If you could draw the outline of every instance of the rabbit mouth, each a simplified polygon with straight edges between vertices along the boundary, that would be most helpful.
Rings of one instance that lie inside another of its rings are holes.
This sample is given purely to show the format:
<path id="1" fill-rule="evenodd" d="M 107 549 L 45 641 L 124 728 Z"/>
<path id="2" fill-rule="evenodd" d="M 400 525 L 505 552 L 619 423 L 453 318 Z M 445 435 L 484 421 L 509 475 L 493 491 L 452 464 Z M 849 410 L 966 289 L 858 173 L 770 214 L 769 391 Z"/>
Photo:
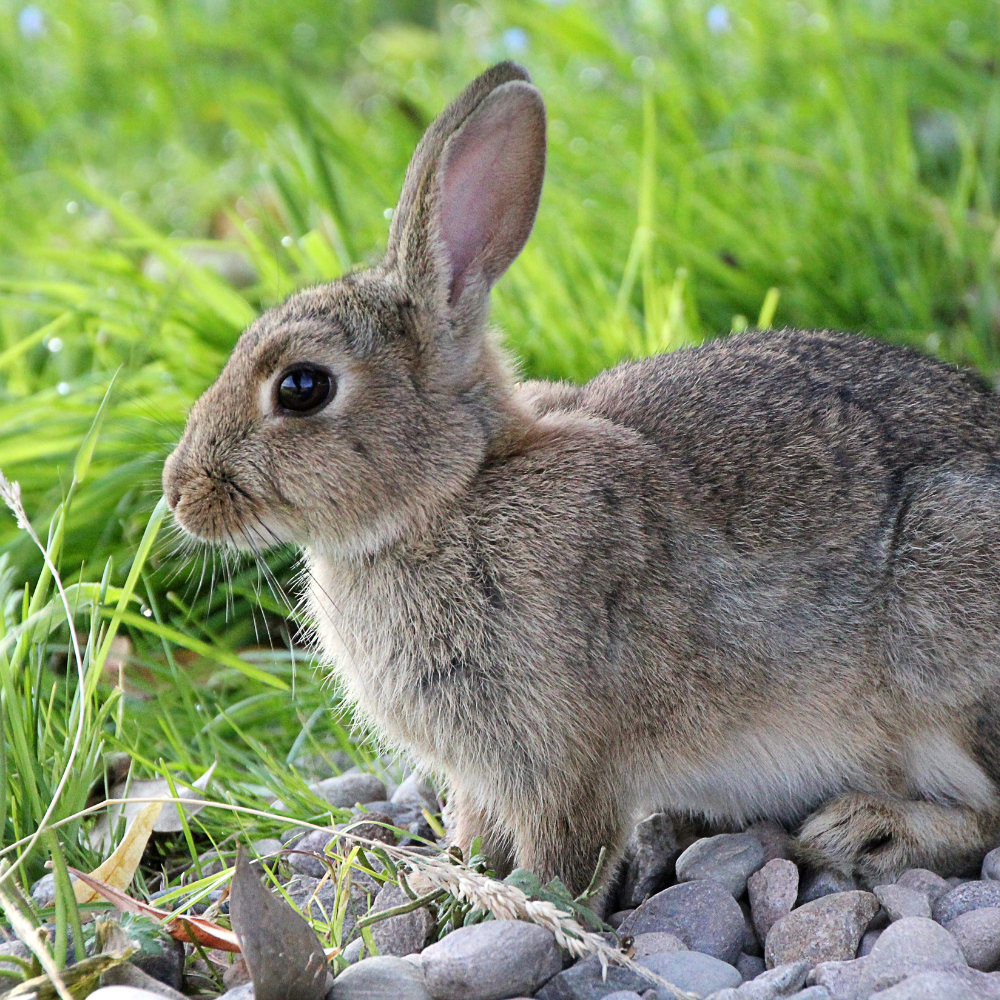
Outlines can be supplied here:
<path id="1" fill-rule="evenodd" d="M 167 502 L 179 527 L 189 536 L 211 545 L 233 548 L 258 554 L 273 547 L 294 541 L 289 528 L 274 516 L 274 511 L 265 509 L 230 476 L 205 472 L 191 477 L 181 485 L 170 484 L 166 491 Z"/>

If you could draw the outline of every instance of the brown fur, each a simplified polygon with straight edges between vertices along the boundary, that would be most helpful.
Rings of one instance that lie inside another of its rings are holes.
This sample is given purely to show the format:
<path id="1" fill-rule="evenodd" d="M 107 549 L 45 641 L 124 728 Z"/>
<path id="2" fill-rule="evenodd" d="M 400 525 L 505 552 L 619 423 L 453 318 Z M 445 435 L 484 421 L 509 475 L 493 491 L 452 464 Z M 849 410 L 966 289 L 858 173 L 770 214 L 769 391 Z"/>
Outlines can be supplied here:
<path id="1" fill-rule="evenodd" d="M 501 63 L 475 82 L 428 131 L 411 164 L 382 265 L 290 298 L 247 330 L 217 383 L 196 403 L 183 439 L 164 469 L 164 489 L 181 526 L 202 540 L 240 546 L 293 542 L 304 546 L 318 639 L 348 694 L 382 735 L 449 780 L 455 839 L 464 849 L 481 833 L 495 854 L 583 888 L 602 845 L 617 853 L 636 815 L 657 805 L 727 823 L 767 817 L 798 824 L 803 856 L 877 883 L 912 865 L 958 874 L 973 866 L 998 835 L 1000 636 L 1000 410 L 995 394 L 974 376 L 877 341 L 825 332 L 756 332 L 617 367 L 582 387 L 531 382 L 518 385 L 494 335 L 485 329 L 489 287 L 521 249 L 534 217 L 545 159 L 542 101 L 520 68 Z M 337 396 L 309 418 L 275 413 L 270 389 L 287 364 L 322 363 L 338 376 Z"/>

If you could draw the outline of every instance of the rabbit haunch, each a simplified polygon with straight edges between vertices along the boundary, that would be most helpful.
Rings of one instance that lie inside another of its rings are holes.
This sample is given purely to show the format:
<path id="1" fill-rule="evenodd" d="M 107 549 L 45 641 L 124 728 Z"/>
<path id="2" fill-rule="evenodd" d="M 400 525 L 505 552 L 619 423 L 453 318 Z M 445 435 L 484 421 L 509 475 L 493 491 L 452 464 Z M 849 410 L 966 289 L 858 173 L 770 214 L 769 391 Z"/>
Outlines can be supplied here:
<path id="1" fill-rule="evenodd" d="M 496 338 L 485 327 L 490 287 L 521 250 L 534 220 L 544 165 L 544 110 L 521 68 L 503 63 L 477 79 L 428 130 L 410 165 L 382 264 L 290 298 L 247 330 L 219 379 L 193 408 L 184 437 L 164 469 L 164 490 L 181 526 L 205 541 L 253 548 L 288 540 L 303 546 L 319 643 L 352 700 L 384 737 L 448 780 L 454 839 L 466 850 L 478 834 L 502 865 L 514 862 L 582 889 L 604 845 L 615 855 L 636 815 L 660 806 L 725 822 L 769 817 L 798 825 L 803 857 L 878 884 L 915 865 L 957 875 L 974 866 L 1000 833 L 1000 464 L 1000 408 L 993 392 L 974 376 L 877 341 L 824 332 L 751 333 L 617 367 L 583 386 L 516 381 Z M 337 389 L 325 406 L 305 416 L 282 411 L 274 386 L 303 363 L 323 369 Z"/>

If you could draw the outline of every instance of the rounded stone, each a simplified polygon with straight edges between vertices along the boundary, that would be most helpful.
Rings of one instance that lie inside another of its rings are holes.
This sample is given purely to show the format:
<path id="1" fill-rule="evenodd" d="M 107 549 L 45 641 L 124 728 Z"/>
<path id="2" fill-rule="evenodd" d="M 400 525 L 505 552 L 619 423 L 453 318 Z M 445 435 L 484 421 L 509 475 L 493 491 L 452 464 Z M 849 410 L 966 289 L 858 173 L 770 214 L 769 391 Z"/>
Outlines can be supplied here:
<path id="1" fill-rule="evenodd" d="M 760 941 L 764 942 L 773 924 L 790 913 L 795 903 L 798 892 L 799 874 L 797 866 L 789 860 L 778 858 L 769 861 L 748 879 L 748 896 L 755 930 Z"/>
<path id="2" fill-rule="evenodd" d="M 650 932 L 633 936 L 633 958 L 638 959 L 658 953 L 687 950 L 687 945 L 677 936 L 667 932 Z"/>
<path id="3" fill-rule="evenodd" d="M 805 904 L 774 924 L 768 933 L 765 945 L 765 960 L 769 968 L 790 962 L 804 960 L 813 965 L 823 962 L 849 960 L 855 956 L 863 933 L 880 906 L 872 893 L 854 890 L 846 892 L 830 894 Z"/>
<path id="4" fill-rule="evenodd" d="M 360 961 L 346 969 L 337 976 L 326 1000 L 381 1000 L 386 997 L 392 997 L 396 1000 L 432 1000 L 431 995 L 424 983 L 421 970 L 403 959 L 389 956 L 377 956 Z"/>
<path id="5" fill-rule="evenodd" d="M 1000 881 L 1000 848 L 996 848 L 988 853 L 983 860 L 981 872 L 981 878 L 985 880 Z"/>
<path id="6" fill-rule="evenodd" d="M 422 950 L 436 927 L 434 918 L 427 908 L 422 907 L 410 912 L 385 919 L 372 924 L 371 931 L 378 954 L 402 957 Z M 378 893 L 369 912 L 374 914 L 409 903 L 411 898 L 399 887 L 389 882 Z"/>
<path id="7" fill-rule="evenodd" d="M 864 970 L 861 980 L 861 995 L 865 996 L 889 988 L 901 980 L 916 973 L 966 965 L 966 961 L 959 948 L 955 938 L 944 928 L 928 918 L 907 917 L 894 922 L 884 930 L 868 956 L 864 960 Z"/>
<path id="8" fill-rule="evenodd" d="M 992 907 L 1000 907 L 1000 881 L 969 881 L 956 886 L 933 901 L 932 906 L 932 918 L 942 924 L 947 924 L 963 913 L 977 909 Z"/>
<path id="9" fill-rule="evenodd" d="M 952 934 L 970 967 L 985 972 L 992 972 L 1000 966 L 1000 908 L 989 907 L 968 911 L 960 915 L 946 925 L 946 929 Z"/>
<path id="10" fill-rule="evenodd" d="M 673 951 L 649 956 L 639 960 L 638 964 L 661 976 L 682 990 L 688 990 L 703 997 L 722 989 L 739 987 L 742 983 L 742 977 L 736 968 L 711 956 L 693 951 Z"/>
<path id="11" fill-rule="evenodd" d="M 676 872 L 679 883 L 701 879 L 711 879 L 723 886 L 737 899 L 746 890 L 748 878 L 762 867 L 767 860 L 764 848 L 759 840 L 745 833 L 735 834 L 724 834 L 700 839 L 689 846 L 676 860 Z"/>
<path id="12" fill-rule="evenodd" d="M 332 777 L 310 785 L 310 789 L 332 806 L 336 808 L 350 808 L 359 803 L 363 804 L 387 799 L 387 791 L 384 783 L 374 775 L 365 773 L 353 773 Z"/>
<path id="13" fill-rule="evenodd" d="M 620 905 L 626 908 L 635 908 L 668 885 L 674 872 L 674 863 L 680 853 L 680 849 L 672 818 L 667 813 L 653 813 L 638 823 L 635 827 L 626 852 L 627 865 L 620 894 Z"/>
<path id="14" fill-rule="evenodd" d="M 912 889 L 926 895 L 931 903 L 951 888 L 946 880 L 937 874 L 926 869 L 914 868 L 906 871 L 896 880 L 895 884 L 902 887 Z"/>
<path id="15" fill-rule="evenodd" d="M 744 832 L 758 840 L 764 849 L 767 862 L 777 858 L 790 860 L 792 856 L 791 847 L 791 837 L 782 825 L 774 821 L 758 821 L 747 827 Z"/>
<path id="16" fill-rule="evenodd" d="M 877 886 L 872 890 L 888 915 L 889 919 L 893 921 L 907 917 L 918 917 L 931 918 L 930 902 L 926 894 L 904 886 L 894 884 Z"/>
<path id="17" fill-rule="evenodd" d="M 855 890 L 859 887 L 854 878 L 839 872 L 827 870 L 809 872 L 800 878 L 799 893 L 797 904 L 802 905 L 828 895 Z"/>
<path id="18" fill-rule="evenodd" d="M 745 983 L 756 978 L 765 972 L 766 966 L 762 956 L 744 953 L 741 953 L 736 963 L 736 967 Z"/>
<path id="19" fill-rule="evenodd" d="M 421 954 L 424 981 L 435 1000 L 489 1000 L 521 994 L 532 994 L 561 970 L 561 955 L 553 933 L 538 925 L 514 920 L 496 920 L 457 929 L 440 941 L 425 948 Z"/>
<path id="20" fill-rule="evenodd" d="M 88 995 L 96 1000 L 163 1000 L 162 995 L 140 988 L 115 985 L 111 986 L 101 987 Z"/>
<path id="21" fill-rule="evenodd" d="M 729 892 L 713 880 L 697 880 L 672 886 L 651 897 L 630 922 L 629 930 L 634 935 L 657 931 L 664 931 L 676 935 L 692 950 L 702 952 L 729 964 L 735 963 L 742 949 L 745 933 L 744 917 L 740 906 Z"/>
<path id="22" fill-rule="evenodd" d="M 934 970 L 915 974 L 886 989 L 870 995 L 870 1000 L 986 1000 L 986 996 L 965 980 L 960 974 L 950 971 Z"/>

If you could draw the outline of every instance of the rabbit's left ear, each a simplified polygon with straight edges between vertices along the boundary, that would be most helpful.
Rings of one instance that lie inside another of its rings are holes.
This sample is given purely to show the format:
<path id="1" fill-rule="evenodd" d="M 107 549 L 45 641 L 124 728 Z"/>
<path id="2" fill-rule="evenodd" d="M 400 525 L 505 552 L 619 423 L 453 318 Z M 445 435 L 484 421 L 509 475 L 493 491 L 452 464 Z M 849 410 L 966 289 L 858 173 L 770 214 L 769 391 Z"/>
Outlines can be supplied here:
<path id="1" fill-rule="evenodd" d="M 408 286 L 428 304 L 449 312 L 460 309 L 471 320 L 484 306 L 490 288 L 505 271 L 526 243 L 536 216 L 545 168 L 545 107 L 539 91 L 524 79 L 507 79 L 489 88 L 489 76 L 502 68 L 496 67 L 481 77 L 432 125 L 413 158 L 390 234 L 389 254 Z M 465 116 L 458 113 L 471 105 Z"/>

